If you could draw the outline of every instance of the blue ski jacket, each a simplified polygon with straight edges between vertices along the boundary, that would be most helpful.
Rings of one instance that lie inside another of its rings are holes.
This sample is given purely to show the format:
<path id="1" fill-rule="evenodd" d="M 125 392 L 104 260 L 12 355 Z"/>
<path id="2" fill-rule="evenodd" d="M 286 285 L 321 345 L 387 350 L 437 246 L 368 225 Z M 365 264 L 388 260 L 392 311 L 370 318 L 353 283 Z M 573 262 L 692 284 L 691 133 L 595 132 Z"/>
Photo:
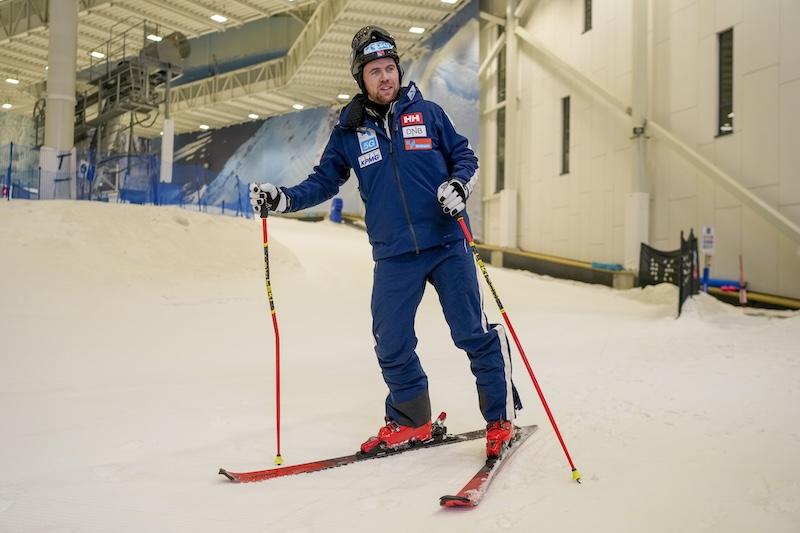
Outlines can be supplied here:
<path id="1" fill-rule="evenodd" d="M 319 163 L 305 181 L 295 186 L 282 189 L 290 200 L 290 211 L 296 211 L 319 204 L 333 197 L 347 180 L 352 168 L 357 176 L 360 195 L 366 206 L 366 225 L 375 260 L 422 250 L 464 238 L 456 219 L 443 213 L 437 198 L 437 187 L 451 178 L 459 179 L 470 192 L 476 179 L 477 159 L 466 138 L 457 132 L 449 118 L 440 106 L 424 99 L 415 85 L 403 86 L 384 120 L 365 112 L 361 127 L 348 126 L 348 118 L 356 104 L 352 102 L 342 110 Z"/>

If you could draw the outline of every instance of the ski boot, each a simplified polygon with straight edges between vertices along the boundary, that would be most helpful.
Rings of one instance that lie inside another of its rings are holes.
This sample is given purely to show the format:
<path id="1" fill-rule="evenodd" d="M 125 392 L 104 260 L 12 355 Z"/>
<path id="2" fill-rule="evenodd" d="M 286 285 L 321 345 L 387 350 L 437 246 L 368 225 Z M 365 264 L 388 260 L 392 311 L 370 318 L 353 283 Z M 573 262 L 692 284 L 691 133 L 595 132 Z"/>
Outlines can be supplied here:
<path id="1" fill-rule="evenodd" d="M 512 422 L 506 420 L 489 423 L 487 426 L 486 435 L 486 451 L 487 459 L 496 459 L 500 458 L 505 450 L 510 446 L 515 434 L 515 427 Z"/>
<path id="2" fill-rule="evenodd" d="M 387 418 L 386 423 L 378 432 L 377 436 L 372 437 L 362 444 L 360 450 L 362 454 L 374 455 L 382 451 L 392 451 L 411 447 L 419 443 L 423 443 L 446 434 L 446 428 L 443 423 L 446 416 L 443 411 L 433 423 L 429 422 L 418 427 L 403 426 Z"/>

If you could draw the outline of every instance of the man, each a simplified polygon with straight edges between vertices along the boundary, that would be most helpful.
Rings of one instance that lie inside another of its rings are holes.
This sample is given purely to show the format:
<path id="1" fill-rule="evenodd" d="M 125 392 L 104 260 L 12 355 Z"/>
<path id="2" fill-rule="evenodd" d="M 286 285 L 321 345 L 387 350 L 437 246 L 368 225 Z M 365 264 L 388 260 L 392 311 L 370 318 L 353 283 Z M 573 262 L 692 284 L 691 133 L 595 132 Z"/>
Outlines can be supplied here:
<path id="1" fill-rule="evenodd" d="M 383 29 L 369 25 L 357 32 L 352 42 L 351 72 L 362 91 L 342 111 L 319 163 L 305 181 L 291 188 L 277 187 L 269 183 L 251 185 L 251 205 L 258 212 L 264 203 L 274 212 L 292 212 L 316 205 L 334 196 L 353 168 L 357 177 L 360 194 L 366 206 L 366 224 L 375 262 L 371 309 L 376 353 L 389 393 L 386 399 L 386 425 L 360 446 L 364 454 L 432 438 L 431 410 L 427 379 L 415 350 L 417 341 L 414 331 L 415 314 L 428 281 L 436 289 L 455 344 L 467 352 L 478 389 L 480 409 L 487 423 L 487 457 L 499 457 L 514 435 L 512 418 L 521 405 L 512 381 L 509 345 L 502 325 L 487 324 L 473 258 L 455 217 L 463 212 L 476 178 L 477 160 L 466 139 L 457 133 L 444 111 L 435 103 L 424 100 L 414 83 L 401 87 L 402 73 L 394 39 Z"/>

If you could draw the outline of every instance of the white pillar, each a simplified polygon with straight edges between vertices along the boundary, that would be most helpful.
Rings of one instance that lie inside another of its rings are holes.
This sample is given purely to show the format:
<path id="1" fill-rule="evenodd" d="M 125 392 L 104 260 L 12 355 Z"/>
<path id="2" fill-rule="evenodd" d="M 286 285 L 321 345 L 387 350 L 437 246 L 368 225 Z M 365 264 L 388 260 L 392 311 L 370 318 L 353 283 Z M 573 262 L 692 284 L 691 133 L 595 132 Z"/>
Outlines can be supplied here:
<path id="1" fill-rule="evenodd" d="M 49 35 L 48 58 L 47 97 L 44 144 L 40 152 L 40 164 L 42 172 L 40 195 L 41 199 L 50 199 L 56 197 L 76 198 L 75 170 L 77 165 L 74 153 L 74 119 L 76 76 L 76 68 L 78 13 L 78 0 L 49 0 Z M 69 181 L 59 181 L 59 187 L 56 191 L 56 179 L 61 180 L 69 177 Z"/>
<path id="2" fill-rule="evenodd" d="M 633 8 L 632 29 L 633 33 L 632 44 L 632 92 L 631 123 L 634 136 L 634 153 L 632 159 L 632 173 L 631 192 L 628 196 L 625 226 L 625 253 L 624 262 L 627 269 L 638 270 L 641 242 L 649 243 L 650 186 L 646 170 L 646 143 L 645 130 L 648 111 L 648 0 L 633 0 Z"/>
<path id="3" fill-rule="evenodd" d="M 174 119 L 167 118 L 163 122 L 162 130 L 163 134 L 161 142 L 160 182 L 164 183 L 172 183 L 173 158 L 174 138 Z"/>
<path id="4" fill-rule="evenodd" d="M 505 29 L 506 43 L 505 47 L 506 57 L 506 72 L 505 140 L 505 180 L 504 187 L 508 192 L 505 198 L 512 198 L 517 201 L 516 191 L 518 190 L 520 177 L 519 166 L 520 157 L 519 152 L 519 126 L 518 99 L 519 79 L 518 38 L 516 34 L 517 20 L 515 14 L 518 0 L 507 0 L 506 7 L 506 22 Z M 517 230 L 518 210 L 515 205 L 513 212 L 504 213 L 503 218 L 507 221 L 502 239 L 505 246 L 517 247 Z"/>

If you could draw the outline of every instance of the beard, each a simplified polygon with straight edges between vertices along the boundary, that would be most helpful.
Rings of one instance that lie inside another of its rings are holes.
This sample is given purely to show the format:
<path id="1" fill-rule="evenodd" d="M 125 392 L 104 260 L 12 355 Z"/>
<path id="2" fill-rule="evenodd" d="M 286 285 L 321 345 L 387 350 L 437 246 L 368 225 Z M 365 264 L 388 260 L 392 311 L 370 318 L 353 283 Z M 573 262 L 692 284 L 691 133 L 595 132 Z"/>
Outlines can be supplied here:
<path id="1" fill-rule="evenodd" d="M 380 90 L 380 87 L 374 91 L 368 93 L 369 99 L 378 104 L 387 105 L 396 99 L 397 95 L 399 91 L 399 87 L 393 83 L 384 86 L 384 88 L 391 87 L 392 90 L 388 93 Z"/>

